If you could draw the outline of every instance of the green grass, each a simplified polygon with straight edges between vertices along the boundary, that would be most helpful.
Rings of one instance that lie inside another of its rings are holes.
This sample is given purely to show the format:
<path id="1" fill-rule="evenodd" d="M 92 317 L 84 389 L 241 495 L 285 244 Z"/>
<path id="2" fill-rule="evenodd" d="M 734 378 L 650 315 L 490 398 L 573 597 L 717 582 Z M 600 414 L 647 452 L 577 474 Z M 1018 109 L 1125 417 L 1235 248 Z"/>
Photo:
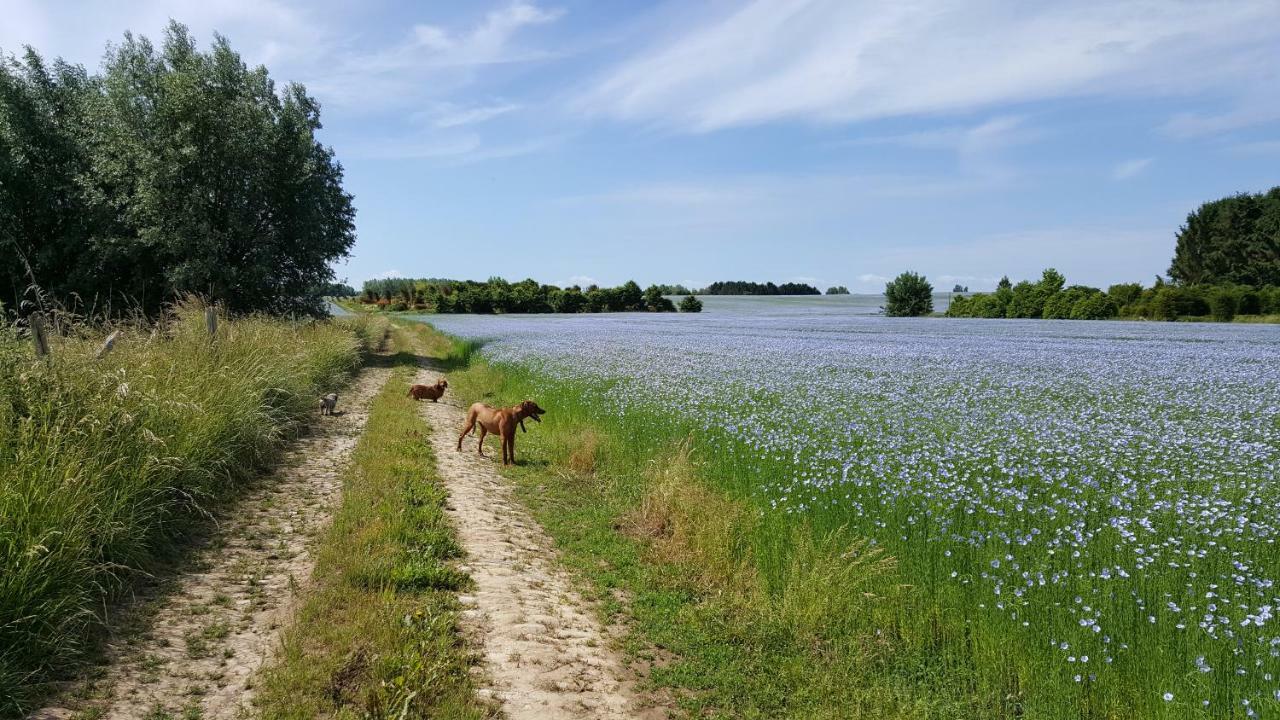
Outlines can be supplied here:
<path id="1" fill-rule="evenodd" d="M 0 716 L 17 715 L 93 654 L 105 606 L 166 556 L 173 556 L 185 532 L 198 525 L 212 505 L 231 496 L 274 459 L 279 446 L 314 412 L 317 396 L 343 384 L 382 335 L 384 324 L 367 319 L 299 324 L 265 318 L 221 319 L 216 340 L 208 337 L 202 307 L 187 304 L 158 326 L 123 326 L 114 350 L 99 360 L 94 357 L 107 328 L 72 327 L 65 337 L 53 338 L 50 358 L 36 359 L 28 342 L 9 327 L 0 327 L 0 571 Z"/>
<path id="2" fill-rule="evenodd" d="M 495 711 L 476 699 L 470 673 L 472 659 L 457 630 L 457 591 L 469 585 L 469 578 L 453 567 L 460 550 L 442 507 L 445 499 L 427 438 L 430 430 L 405 392 L 416 365 L 415 349 L 427 353 L 446 345 L 430 340 L 421 326 L 395 331 L 394 375 L 372 404 L 370 417 L 345 478 L 342 504 L 319 544 L 313 585 L 307 590 L 293 625 L 285 631 L 281 656 L 265 673 L 256 703 L 263 718 L 420 718 L 473 719 L 493 717 Z"/>
<path id="3" fill-rule="evenodd" d="M 762 512 L 751 495 L 750 472 L 732 466 L 708 444 L 691 437 L 670 418 L 630 408 L 624 418 L 591 407 L 568 386 L 550 383 L 525 367 L 494 367 L 476 358 L 466 365 L 457 357 L 449 383 L 462 400 L 508 405 L 530 396 L 549 410 L 543 421 L 519 436 L 521 465 L 505 470 L 523 500 L 561 548 L 563 560 L 585 582 L 584 592 L 598 600 L 606 613 L 629 622 L 628 653 L 649 665 L 650 680 L 690 717 L 776 718 L 949 718 L 1014 717 L 1020 715 L 1017 678 L 976 672 L 969 653 L 950 653 L 938 637 L 904 636 L 900 619 L 904 607 L 919 602 L 912 588 L 903 586 L 896 560 L 842 529 L 817 530 L 800 520 Z M 985 652 L 999 672 L 1000 647 Z M 462 356 L 475 348 L 459 346 Z"/>

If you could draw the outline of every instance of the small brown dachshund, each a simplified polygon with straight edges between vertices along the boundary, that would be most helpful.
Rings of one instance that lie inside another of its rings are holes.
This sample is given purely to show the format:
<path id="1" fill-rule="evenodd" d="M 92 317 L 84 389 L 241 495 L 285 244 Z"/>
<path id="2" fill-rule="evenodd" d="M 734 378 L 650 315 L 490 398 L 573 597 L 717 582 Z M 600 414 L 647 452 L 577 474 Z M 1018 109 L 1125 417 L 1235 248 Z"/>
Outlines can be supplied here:
<path id="1" fill-rule="evenodd" d="M 484 458 L 483 442 L 487 433 L 500 435 L 503 458 L 503 464 L 515 464 L 515 430 L 517 426 L 526 431 L 523 424 L 524 418 L 530 418 L 537 422 L 545 411 L 531 400 L 525 400 L 518 405 L 508 408 L 495 408 L 482 403 L 475 403 L 470 407 L 465 425 L 458 441 L 457 449 L 461 451 L 463 439 L 479 424 L 480 430 L 477 451 Z"/>
<path id="2" fill-rule="evenodd" d="M 434 385 L 415 384 L 410 387 L 408 395 L 416 400 L 429 399 L 435 402 L 444 394 L 445 390 L 448 386 L 448 381 L 441 377 Z"/>

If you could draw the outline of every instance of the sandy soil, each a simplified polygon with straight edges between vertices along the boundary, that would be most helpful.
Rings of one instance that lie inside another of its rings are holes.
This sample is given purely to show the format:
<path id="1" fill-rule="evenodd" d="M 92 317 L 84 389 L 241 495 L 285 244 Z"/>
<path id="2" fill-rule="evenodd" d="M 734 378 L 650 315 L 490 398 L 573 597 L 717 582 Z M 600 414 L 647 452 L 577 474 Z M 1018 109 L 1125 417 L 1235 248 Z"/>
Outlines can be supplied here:
<path id="1" fill-rule="evenodd" d="M 464 612 L 464 629 L 482 650 L 488 685 L 481 693 L 499 700 L 506 715 L 513 720 L 564 718 L 618 719 L 667 717 L 636 692 L 630 670 L 611 646 L 611 637 L 598 619 L 596 610 L 573 590 L 570 578 L 556 563 L 554 544 L 515 499 L 497 468 L 501 455 L 496 437 L 486 439 L 486 459 L 477 456 L 475 435 L 464 441 L 462 453 L 455 449 L 465 414 L 448 394 L 441 402 L 422 401 L 421 409 L 433 429 L 432 441 L 441 475 L 450 495 L 449 511 L 467 555 L 463 568 L 477 583 L 474 593 L 460 597 L 469 610 Z M 433 383 L 439 373 L 424 371 L 417 382 Z M 530 432 L 537 432 L 537 423 L 527 422 Z"/>
<path id="2" fill-rule="evenodd" d="M 312 433 L 291 445 L 274 476 L 266 478 L 218 518 L 218 527 L 207 546 L 198 551 L 194 572 L 177 577 L 175 586 L 148 598 L 145 593 L 136 600 L 137 614 L 145 615 L 142 627 L 123 628 L 108 643 L 106 664 L 100 677 L 72 693 L 86 699 L 64 700 L 64 704 L 101 712 L 107 719 L 177 717 L 232 718 L 244 715 L 253 695 L 253 677 L 278 646 L 278 632 L 287 622 L 300 586 L 308 582 L 314 563 L 308 548 L 316 534 L 328 523 L 341 489 L 341 474 L 366 423 L 370 401 L 390 376 L 389 368 L 368 368 L 340 395 L 337 416 L 316 418 Z M 69 709 L 49 707 L 35 715 L 44 718 L 69 717 Z"/>

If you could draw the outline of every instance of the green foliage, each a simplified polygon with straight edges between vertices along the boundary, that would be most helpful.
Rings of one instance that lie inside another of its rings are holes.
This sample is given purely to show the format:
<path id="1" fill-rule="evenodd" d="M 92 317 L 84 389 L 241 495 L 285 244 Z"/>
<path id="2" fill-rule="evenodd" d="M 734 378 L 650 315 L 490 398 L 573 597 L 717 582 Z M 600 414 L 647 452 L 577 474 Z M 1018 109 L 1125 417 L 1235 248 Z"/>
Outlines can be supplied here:
<path id="1" fill-rule="evenodd" d="M 932 312 L 932 286 L 925 277 L 913 272 L 904 272 L 895 279 L 886 284 L 885 294 L 886 298 L 885 315 L 892 317 L 909 317 L 925 315 Z"/>
<path id="2" fill-rule="evenodd" d="M 1082 286 L 1073 286 L 1062 291 L 1049 295 L 1045 302 L 1042 315 L 1043 319 L 1071 319 L 1075 308 L 1077 304 L 1095 294 L 1102 294 L 1099 289 Z"/>
<path id="3" fill-rule="evenodd" d="M 153 315 L 182 292 L 202 292 L 234 312 L 254 311 L 323 313 L 322 292 L 334 275 L 329 263 L 348 254 L 354 240 L 354 208 L 342 185 L 342 167 L 314 136 L 320 125 L 318 104 L 297 84 L 278 90 L 263 67 L 249 69 L 222 36 L 202 53 L 185 27 L 171 22 L 161 49 L 131 34 L 109 50 L 100 75 L 90 75 L 81 67 L 57 61 L 50 67 L 31 49 L 22 62 L 0 59 L 0 292 L 18 301 L 32 283 L 65 303 L 75 297 L 99 310 L 112 303 L 120 313 L 136 306 Z"/>
<path id="4" fill-rule="evenodd" d="M 849 295 L 850 293 L 847 287 L 843 286 L 832 286 L 827 289 L 825 295 Z"/>
<path id="5" fill-rule="evenodd" d="M 1211 316 L 1217 322 L 1229 322 L 1234 319 L 1238 309 L 1239 299 L 1235 291 L 1229 288 L 1218 288 L 1209 294 L 1208 301 Z"/>
<path id="6" fill-rule="evenodd" d="M 1280 186 L 1262 194 L 1241 194 L 1206 203 L 1188 216 L 1185 224 L 1179 229 L 1174 256 L 1168 274 L 1173 280 L 1188 285 L 1218 285 L 1231 284 L 1257 286 L 1280 284 Z"/>
<path id="7" fill-rule="evenodd" d="M 577 285 L 564 289 L 550 285 L 543 285 L 530 278 L 513 284 L 498 276 L 484 282 L 437 279 L 390 278 L 366 281 L 360 294 L 362 304 L 393 311 L 414 310 L 438 313 L 553 313 L 642 311 L 675 312 L 675 306 L 664 297 L 663 286 L 652 286 L 645 292 L 632 280 L 616 288 L 599 288 L 593 285 L 584 293 Z"/>
<path id="8" fill-rule="evenodd" d="M 816 288 L 807 284 L 790 282 L 777 285 L 771 282 L 759 283 L 748 281 L 717 281 L 697 293 L 704 295 L 819 295 L 822 293 Z"/>
<path id="9" fill-rule="evenodd" d="M 254 317 L 220 321 L 216 341 L 207 336 L 203 307 L 188 304 L 154 328 L 124 326 L 112 352 L 96 360 L 101 333 L 83 327 L 83 337 L 54 337 L 49 359 L 37 360 L 12 329 L 0 326 L 0 519 L 0 689 L 0 715 L 10 714 L 87 655 L 104 603 L 146 572 L 156 556 L 172 551 L 173 539 L 204 515 L 202 508 L 230 494 L 271 460 L 281 440 L 314 412 L 317 395 L 336 389 L 360 363 L 362 351 L 382 338 L 375 318 L 297 324 Z"/>
<path id="10" fill-rule="evenodd" d="M 1216 319 L 1227 321 L 1239 314 L 1265 319 L 1265 314 L 1280 312 L 1280 289 L 1269 287 L 1221 286 L 1217 287 L 1170 285 L 1158 277 L 1152 287 L 1144 288 L 1138 283 L 1113 284 L 1106 292 L 1085 286 L 1062 287 L 1065 278 L 1051 268 L 1045 271 L 1038 283 L 1023 281 L 1014 286 L 1005 277 L 994 292 L 954 298 L 946 313 L 948 317 L 1069 319 L 1078 320 L 1098 320 L 1118 317 L 1175 320 L 1182 317 L 1205 317 L 1213 313 Z"/>
<path id="11" fill-rule="evenodd" d="M 1134 303 L 1142 296 L 1143 286 L 1139 283 L 1123 283 L 1110 286 L 1107 291 L 1107 295 L 1121 307 Z"/>
<path id="12" fill-rule="evenodd" d="M 1069 318 L 1075 320 L 1101 320 L 1115 317 L 1119 311 L 1117 303 L 1105 293 L 1098 291 L 1088 294 L 1077 301 L 1073 306 Z"/>
<path id="13" fill-rule="evenodd" d="M 644 297 L 645 307 L 652 312 L 674 312 L 676 309 L 674 304 L 667 298 L 663 296 L 662 290 L 658 285 L 653 285 L 645 290 Z"/>
<path id="14" fill-rule="evenodd" d="M 680 301 L 679 308 L 679 312 L 686 312 L 697 313 L 702 311 L 703 307 L 702 301 L 694 295 L 690 294 Z"/>

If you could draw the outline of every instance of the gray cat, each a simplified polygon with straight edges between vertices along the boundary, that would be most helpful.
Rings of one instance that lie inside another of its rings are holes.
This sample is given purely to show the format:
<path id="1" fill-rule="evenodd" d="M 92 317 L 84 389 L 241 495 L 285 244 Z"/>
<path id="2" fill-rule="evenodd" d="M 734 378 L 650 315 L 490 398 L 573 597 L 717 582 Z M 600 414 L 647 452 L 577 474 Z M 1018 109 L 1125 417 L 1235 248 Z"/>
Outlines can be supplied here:
<path id="1" fill-rule="evenodd" d="M 319 405 L 321 415 L 332 415 L 336 407 L 338 396 L 336 393 L 331 393 L 321 397 Z"/>

